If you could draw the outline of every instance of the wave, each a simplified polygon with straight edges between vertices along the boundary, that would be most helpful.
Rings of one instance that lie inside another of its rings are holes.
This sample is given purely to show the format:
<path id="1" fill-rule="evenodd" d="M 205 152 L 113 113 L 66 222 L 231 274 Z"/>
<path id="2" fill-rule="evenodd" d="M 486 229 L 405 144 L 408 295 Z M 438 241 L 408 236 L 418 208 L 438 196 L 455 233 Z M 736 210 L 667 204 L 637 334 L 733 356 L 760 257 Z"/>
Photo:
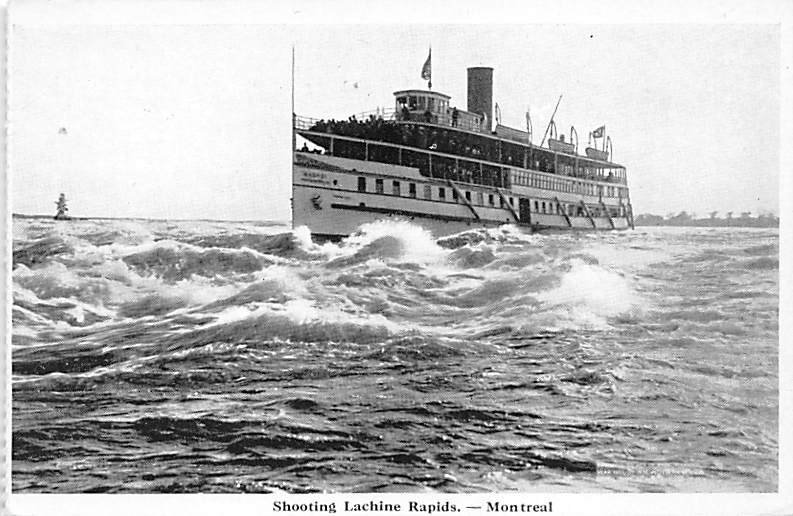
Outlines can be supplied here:
<path id="1" fill-rule="evenodd" d="M 147 273 L 154 274 L 167 281 L 177 281 L 189 279 L 194 275 L 210 277 L 220 274 L 235 273 L 251 273 L 260 270 L 273 262 L 262 256 L 246 250 L 228 250 L 212 248 L 204 250 L 197 250 L 189 248 L 174 247 L 170 246 L 158 246 L 153 249 L 125 256 L 122 260 L 140 273 Z"/>
<path id="2" fill-rule="evenodd" d="M 558 287 L 537 293 L 537 298 L 544 303 L 546 310 L 551 309 L 561 316 L 560 321 L 573 328 L 606 326 L 608 318 L 629 314 L 641 309 L 643 301 L 636 293 L 628 279 L 623 275 L 584 261 L 579 258 L 574 258 L 566 262 L 570 269 L 561 276 Z"/>
<path id="3" fill-rule="evenodd" d="M 59 262 L 51 262 L 44 265 L 31 269 L 21 265 L 13 272 L 13 279 L 14 283 L 28 290 L 41 299 L 51 299 L 58 298 L 66 300 L 74 299 L 86 302 L 109 299 L 111 288 L 107 281 L 100 277 L 83 276 Z"/>
<path id="4" fill-rule="evenodd" d="M 389 259 L 396 259 L 400 258 L 404 255 L 406 248 L 405 242 L 396 236 L 388 235 L 379 237 L 366 244 L 349 256 L 339 257 L 329 261 L 326 266 L 330 268 L 343 268 L 363 263 L 369 260 L 376 259 L 384 260 Z"/>
<path id="5" fill-rule="evenodd" d="M 287 233 L 185 234 L 179 227 L 144 231 L 139 228 L 85 232 L 95 244 L 114 235 L 128 235 L 128 243 L 111 243 L 100 248 L 85 243 L 80 255 L 30 268 L 20 264 L 14 274 L 15 289 L 27 289 L 36 299 L 27 309 L 74 326 L 104 322 L 108 318 L 138 319 L 169 316 L 170 323 L 195 321 L 196 331 L 205 331 L 203 320 L 220 325 L 237 322 L 237 318 L 273 317 L 271 333 L 279 338 L 312 340 L 327 329 L 330 340 L 356 334 L 359 318 L 376 318 L 389 329 L 414 326 L 428 333 L 456 335 L 492 318 L 516 327 L 571 328 L 607 325 L 610 318 L 620 317 L 627 322 L 639 302 L 628 279 L 601 265 L 597 257 L 583 250 L 568 251 L 566 246 L 582 237 L 555 238 L 524 234 L 511 226 L 468 231 L 452 237 L 456 244 L 444 247 L 444 239 L 434 239 L 426 230 L 404 221 L 383 221 L 363 225 L 355 234 L 338 243 L 314 244 L 303 227 Z M 328 304 L 324 312 L 342 314 L 330 323 L 311 322 L 312 329 L 294 330 L 290 325 L 290 309 Z M 88 317 L 66 313 L 75 309 L 72 299 L 97 310 L 80 308 Z M 153 233 L 171 238 L 150 238 Z M 348 321 L 352 326 L 339 330 Z"/>
<path id="6" fill-rule="evenodd" d="M 458 248 L 449 255 L 448 260 L 451 263 L 459 267 L 468 269 L 473 268 L 480 268 L 489 264 L 496 260 L 496 255 L 492 249 L 488 247 L 483 247 L 471 248 L 468 244 L 464 247 Z"/>
<path id="7" fill-rule="evenodd" d="M 141 298 L 121 304 L 118 310 L 119 317 L 134 318 L 149 316 L 163 315 L 178 309 L 188 306 L 188 300 L 182 297 L 176 296 L 166 296 L 159 294 L 149 294 Z"/>
<path id="8" fill-rule="evenodd" d="M 233 342 L 253 345 L 277 339 L 295 342 L 348 342 L 362 344 L 381 342 L 389 338 L 395 330 L 395 325 L 380 317 L 374 316 L 367 318 L 354 317 L 340 312 L 324 312 L 313 307 L 303 299 L 285 304 L 280 314 L 277 308 L 265 306 L 252 311 L 241 307 L 233 307 L 222 313 L 218 321 L 197 329 L 171 337 L 167 342 L 169 349 L 195 346 L 218 342 Z"/>
<path id="9" fill-rule="evenodd" d="M 779 268 L 779 259 L 776 257 L 763 257 L 743 262 L 742 262 L 739 267 L 749 270 L 775 270 Z"/>
<path id="10" fill-rule="evenodd" d="M 380 221 L 364 224 L 354 233 L 343 240 L 340 250 L 344 255 L 356 255 L 360 258 L 370 256 L 374 258 L 399 259 L 406 263 L 427 264 L 437 262 L 445 257 L 446 251 L 439 246 L 429 231 L 406 221 Z"/>
<path id="11" fill-rule="evenodd" d="M 751 255 L 765 256 L 768 255 L 778 255 L 778 245 L 775 243 L 771 243 L 769 244 L 760 244 L 742 248 L 741 250 L 744 254 Z"/>
<path id="12" fill-rule="evenodd" d="M 27 244 L 12 251 L 13 269 L 20 265 L 32 267 L 47 263 L 53 258 L 60 255 L 73 253 L 74 248 L 65 241 L 62 237 L 56 236 L 49 236 Z"/>
<path id="13" fill-rule="evenodd" d="M 186 238 L 182 241 L 189 244 L 205 248 L 229 248 L 240 249 L 244 248 L 256 250 L 260 253 L 282 257 L 295 258 L 305 258 L 309 255 L 304 249 L 305 241 L 293 232 L 273 234 L 250 233 L 201 236 Z"/>

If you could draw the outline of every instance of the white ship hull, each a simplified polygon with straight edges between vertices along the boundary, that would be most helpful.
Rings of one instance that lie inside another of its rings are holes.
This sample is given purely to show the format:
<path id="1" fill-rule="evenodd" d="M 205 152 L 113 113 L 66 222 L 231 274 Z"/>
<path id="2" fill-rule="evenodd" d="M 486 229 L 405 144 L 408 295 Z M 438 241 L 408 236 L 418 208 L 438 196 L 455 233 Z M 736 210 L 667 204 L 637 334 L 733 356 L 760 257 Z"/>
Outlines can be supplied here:
<path id="1" fill-rule="evenodd" d="M 566 230 L 601 230 L 626 229 L 630 226 L 627 214 L 609 215 L 576 212 L 575 207 L 582 205 L 603 206 L 617 204 L 615 198 L 611 204 L 598 197 L 514 186 L 509 189 L 463 183 L 455 183 L 421 176 L 417 169 L 404 166 L 301 152 L 294 152 L 292 209 L 294 227 L 307 226 L 315 238 L 341 238 L 354 232 L 363 224 L 380 220 L 407 220 L 428 229 L 436 238 L 479 227 L 496 227 L 506 224 L 514 224 L 528 231 L 555 229 Z"/>

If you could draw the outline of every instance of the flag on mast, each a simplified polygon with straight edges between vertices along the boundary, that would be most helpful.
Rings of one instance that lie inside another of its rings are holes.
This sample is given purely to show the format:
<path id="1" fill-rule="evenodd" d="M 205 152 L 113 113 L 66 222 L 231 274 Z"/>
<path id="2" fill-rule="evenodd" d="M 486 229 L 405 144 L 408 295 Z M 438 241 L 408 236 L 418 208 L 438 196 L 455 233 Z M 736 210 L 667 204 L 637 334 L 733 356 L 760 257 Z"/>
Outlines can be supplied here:
<path id="1" fill-rule="evenodd" d="M 421 74 L 421 78 L 428 81 L 428 86 L 431 90 L 432 85 L 431 78 L 432 69 L 431 62 L 431 46 L 430 48 L 428 57 L 425 62 L 422 68 Z"/>
<path id="2" fill-rule="evenodd" d="M 592 133 L 592 137 L 595 138 L 599 138 L 603 137 L 605 130 L 605 126 L 600 126 L 599 128 L 595 129 Z"/>

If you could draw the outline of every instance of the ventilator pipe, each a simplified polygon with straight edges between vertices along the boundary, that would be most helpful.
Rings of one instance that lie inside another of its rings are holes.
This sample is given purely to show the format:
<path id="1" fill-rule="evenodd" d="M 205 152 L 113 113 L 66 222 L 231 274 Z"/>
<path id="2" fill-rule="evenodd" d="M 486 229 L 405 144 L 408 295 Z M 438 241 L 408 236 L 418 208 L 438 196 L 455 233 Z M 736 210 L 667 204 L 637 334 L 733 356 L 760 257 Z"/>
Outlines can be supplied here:
<path id="1" fill-rule="evenodd" d="M 574 147 L 576 154 L 578 151 L 578 142 L 579 140 L 577 132 L 573 125 L 572 127 L 571 125 L 570 132 L 570 143 L 573 143 L 573 138 L 575 135 L 575 142 Z"/>

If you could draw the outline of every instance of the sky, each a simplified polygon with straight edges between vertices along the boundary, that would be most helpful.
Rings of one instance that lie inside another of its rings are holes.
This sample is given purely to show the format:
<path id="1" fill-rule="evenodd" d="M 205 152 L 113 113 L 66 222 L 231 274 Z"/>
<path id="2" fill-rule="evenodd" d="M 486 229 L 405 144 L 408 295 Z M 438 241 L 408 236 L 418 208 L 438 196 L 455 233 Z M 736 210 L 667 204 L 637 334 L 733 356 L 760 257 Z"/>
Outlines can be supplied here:
<path id="1" fill-rule="evenodd" d="M 613 142 L 614 160 L 626 166 L 634 213 L 725 212 L 779 213 L 780 169 L 780 27 L 772 24 L 566 24 L 552 23 L 488 24 L 336 24 L 182 23 L 178 17 L 154 23 L 120 23 L 114 19 L 41 23 L 12 12 L 9 65 L 9 159 L 11 208 L 15 213 L 53 214 L 58 193 L 66 193 L 72 216 L 288 220 L 291 173 L 291 51 L 295 47 L 295 112 L 313 118 L 338 118 L 393 105 L 393 91 L 427 87 L 419 73 L 432 45 L 433 90 L 452 95 L 452 104 L 465 109 L 467 66 L 494 67 L 494 102 L 499 104 L 504 124 L 523 129 L 526 109 L 530 109 L 535 133 L 542 133 L 560 94 L 564 96 L 554 121 L 562 133 L 575 126 L 583 149 L 589 131 L 604 124 Z"/>

